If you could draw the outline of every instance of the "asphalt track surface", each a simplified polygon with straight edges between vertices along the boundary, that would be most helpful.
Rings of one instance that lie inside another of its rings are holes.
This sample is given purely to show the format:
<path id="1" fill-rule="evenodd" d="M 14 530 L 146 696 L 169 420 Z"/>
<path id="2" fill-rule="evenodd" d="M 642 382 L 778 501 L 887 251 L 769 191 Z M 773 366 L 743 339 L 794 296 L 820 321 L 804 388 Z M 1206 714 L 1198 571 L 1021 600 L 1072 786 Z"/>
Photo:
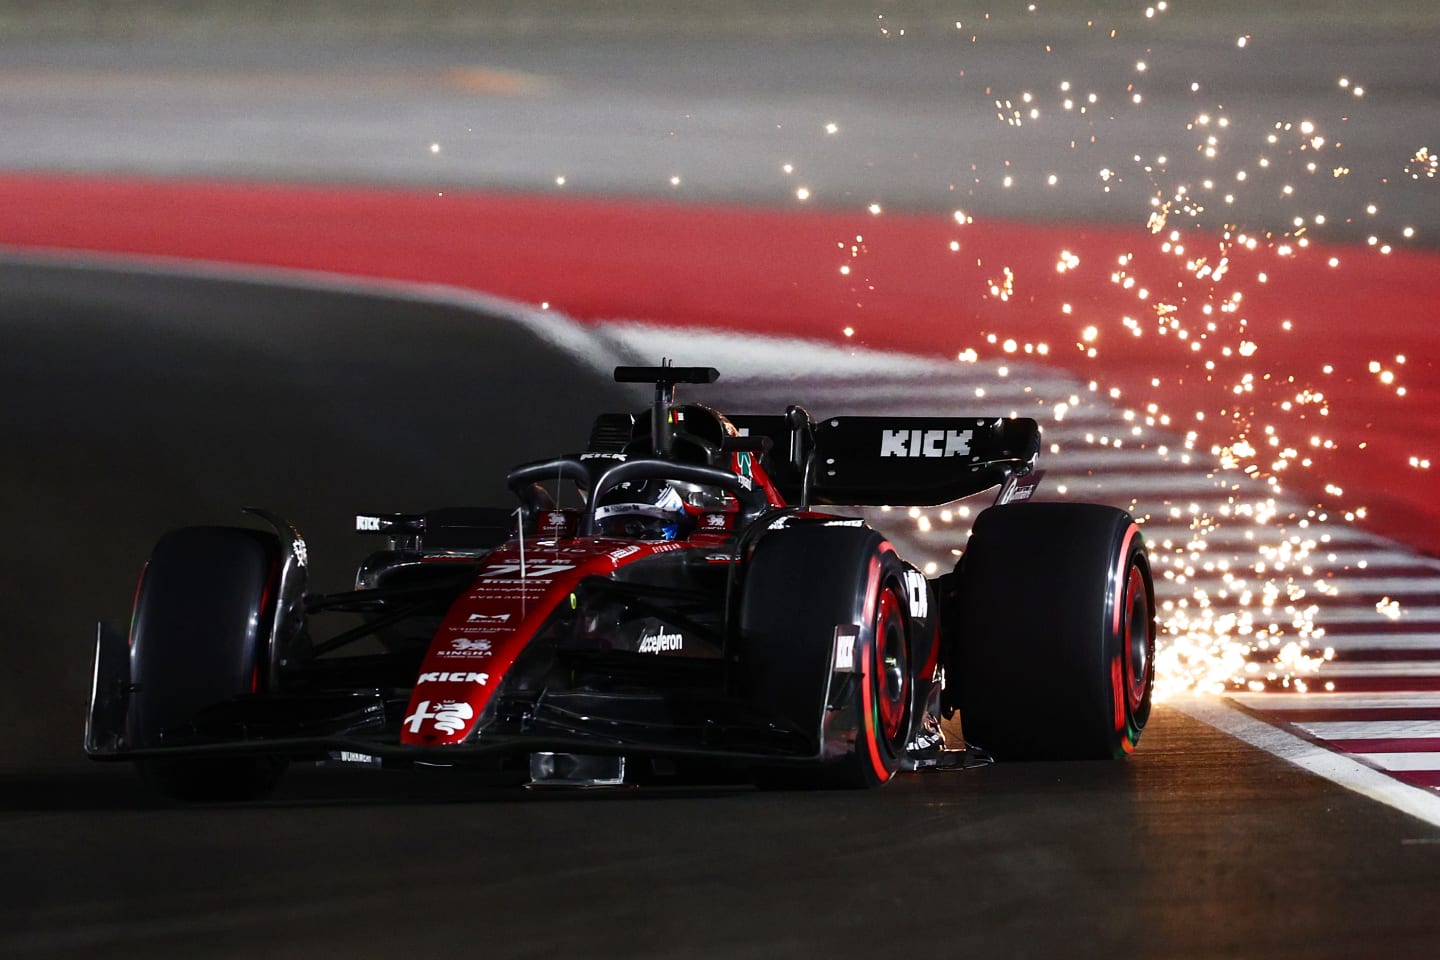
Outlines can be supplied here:
<path id="1" fill-rule="evenodd" d="M 1440 882 L 1440 831 L 1345 791 L 1169 709 L 1159 709 L 1139 751 L 1124 763 L 1002 766 L 901 780 L 876 793 L 761 793 L 740 789 L 630 791 L 556 795 L 504 790 L 462 775 L 297 770 L 272 800 L 251 806 L 176 808 L 147 795 L 129 769 L 64 761 L 77 756 L 92 614 L 123 618 L 134 571 L 157 530 L 182 522 L 225 522 L 236 503 L 260 501 L 304 521 L 322 577 L 342 577 L 351 509 L 423 506 L 414 496 L 473 503 L 508 461 L 584 434 L 593 407 L 635 403 L 517 317 L 391 298 L 120 272 L 9 265 L 0 277 L 1 382 L 11 450 L 4 478 L 11 555 L 26 562 L 3 596 L 6 724 L 16 747 L 44 745 L 49 763 L 12 752 L 0 788 L 0 835 L 8 894 L 0 902 L 0 954 L 7 956 L 376 956 L 480 949 L 495 956 L 858 956 L 915 949 L 987 956 L 1128 955 L 1286 957 L 1431 956 L 1439 927 L 1433 907 Z"/>
<path id="2" fill-rule="evenodd" d="M 727 957 L 923 955 L 1009 957 L 1104 956 L 1335 958 L 1433 956 L 1440 863 L 1435 832 L 1297 771 L 1168 710 L 1158 713 L 1138 754 L 1123 763 L 997 766 L 961 774 L 905 778 L 878 792 L 800 794 L 718 790 L 546 795 L 496 791 L 449 775 L 294 775 L 273 800 L 250 807 L 173 809 L 140 794 L 125 770 L 6 785 L 1 816 L 9 882 L 0 914 L 0 950 L 8 957 L 380 957 L 479 952 L 498 957 Z"/>

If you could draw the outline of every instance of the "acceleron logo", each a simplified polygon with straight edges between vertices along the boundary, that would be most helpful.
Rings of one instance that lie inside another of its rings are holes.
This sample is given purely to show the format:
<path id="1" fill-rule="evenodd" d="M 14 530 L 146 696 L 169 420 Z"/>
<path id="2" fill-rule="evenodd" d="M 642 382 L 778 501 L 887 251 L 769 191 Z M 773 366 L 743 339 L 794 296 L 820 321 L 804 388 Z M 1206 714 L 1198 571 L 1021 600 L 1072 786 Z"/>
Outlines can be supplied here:
<path id="1" fill-rule="evenodd" d="M 640 639 L 637 649 L 639 653 L 658 653 L 674 651 L 679 651 L 683 649 L 683 635 L 678 632 L 668 632 L 661 630 L 653 634 L 644 634 Z"/>

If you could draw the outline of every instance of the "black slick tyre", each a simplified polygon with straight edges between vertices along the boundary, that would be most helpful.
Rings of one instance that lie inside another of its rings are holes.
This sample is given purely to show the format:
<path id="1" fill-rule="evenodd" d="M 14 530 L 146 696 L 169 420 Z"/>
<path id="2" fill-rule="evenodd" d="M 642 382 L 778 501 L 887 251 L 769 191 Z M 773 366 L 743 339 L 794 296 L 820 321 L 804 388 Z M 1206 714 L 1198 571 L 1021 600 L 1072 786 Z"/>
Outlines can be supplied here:
<path id="1" fill-rule="evenodd" d="M 207 708 L 262 689 L 266 672 L 266 652 L 281 563 L 281 547 L 275 535 L 249 529 L 221 527 L 189 527 L 170 532 L 158 542 L 142 575 L 131 631 L 131 676 L 133 687 L 127 737 L 134 748 L 184 746 Z M 272 789 L 284 771 L 285 761 L 269 757 L 155 757 L 140 760 L 140 773 L 152 787 L 168 796 L 188 800 L 240 800 L 257 798 Z"/>
<path id="2" fill-rule="evenodd" d="M 824 759 L 820 766 L 758 769 L 756 779 L 762 786 L 867 788 L 882 785 L 896 773 L 911 731 L 915 699 L 914 662 L 903 583 L 905 567 L 882 535 L 865 528 L 806 525 L 769 533 L 759 542 L 749 566 L 741 614 L 742 660 L 745 664 L 750 697 L 757 708 L 814 737 Z M 852 670 L 832 673 L 836 659 L 837 627 L 854 633 Z"/>
<path id="3" fill-rule="evenodd" d="M 1025 503 L 993 507 L 980 514 L 955 575 L 955 593 L 947 618 L 946 643 L 966 740 L 1002 759 L 1076 760 L 1122 757 L 1133 750 L 1149 717 L 1154 680 L 1155 614 L 1153 582 L 1140 530 L 1128 513 L 1105 505 L 1061 503 Z"/>

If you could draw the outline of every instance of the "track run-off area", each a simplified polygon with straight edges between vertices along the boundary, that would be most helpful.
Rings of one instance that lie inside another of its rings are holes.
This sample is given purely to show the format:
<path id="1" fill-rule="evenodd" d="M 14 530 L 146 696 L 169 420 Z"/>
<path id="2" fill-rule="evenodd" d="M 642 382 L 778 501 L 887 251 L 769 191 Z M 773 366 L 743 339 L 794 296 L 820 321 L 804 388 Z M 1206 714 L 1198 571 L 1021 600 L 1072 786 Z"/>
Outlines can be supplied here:
<path id="1" fill-rule="evenodd" d="M 723 375 L 712 402 L 741 410 L 777 382 L 804 392 L 817 416 L 849 411 L 977 413 L 1035 416 L 1046 431 L 1044 495 L 1115 503 L 1143 516 L 1162 601 L 1162 695 L 1196 717 L 1352 788 L 1440 825 L 1440 568 L 1440 510 L 1428 461 L 1440 451 L 1440 372 L 1431 354 L 1406 354 L 1427 339 L 1440 311 L 1440 255 L 1317 244 L 1281 252 L 1237 236 L 1187 237 L 1184 250 L 1149 231 L 1110 226 L 1036 225 L 937 215 L 848 213 L 514 194 L 35 174 L 1 176 L 0 247 L 45 260 L 100 260 L 152 270 L 348 285 L 443 301 L 476 292 L 532 306 L 536 319 L 623 346 L 625 355 L 716 365 Z M 976 506 L 913 513 L 905 548 L 936 567 L 953 562 L 958 528 Z M 1123 332 L 1097 321 L 1113 315 L 1135 319 Z M 1208 325 L 1167 322 L 1174 315 L 1214 318 Z M 842 373 L 859 356 L 864 375 Z"/>

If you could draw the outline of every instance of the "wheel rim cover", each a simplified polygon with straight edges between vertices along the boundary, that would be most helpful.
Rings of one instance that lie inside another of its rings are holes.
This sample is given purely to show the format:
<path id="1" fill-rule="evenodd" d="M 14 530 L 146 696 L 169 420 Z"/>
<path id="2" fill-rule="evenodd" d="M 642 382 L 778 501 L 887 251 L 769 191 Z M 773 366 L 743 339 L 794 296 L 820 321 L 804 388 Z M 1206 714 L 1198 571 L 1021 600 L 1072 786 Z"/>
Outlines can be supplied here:
<path id="1" fill-rule="evenodd" d="M 899 736 L 904 717 L 908 684 L 905 636 L 898 603 L 893 592 L 887 589 L 882 593 L 876 626 L 875 655 L 878 681 L 877 698 L 880 732 L 888 742 Z"/>
<path id="2" fill-rule="evenodd" d="M 1123 621 L 1126 666 L 1125 676 L 1129 706 L 1132 712 L 1140 710 L 1147 692 L 1151 662 L 1151 647 L 1149 602 L 1143 574 L 1139 566 L 1131 566 L 1125 592 L 1126 615 Z"/>

